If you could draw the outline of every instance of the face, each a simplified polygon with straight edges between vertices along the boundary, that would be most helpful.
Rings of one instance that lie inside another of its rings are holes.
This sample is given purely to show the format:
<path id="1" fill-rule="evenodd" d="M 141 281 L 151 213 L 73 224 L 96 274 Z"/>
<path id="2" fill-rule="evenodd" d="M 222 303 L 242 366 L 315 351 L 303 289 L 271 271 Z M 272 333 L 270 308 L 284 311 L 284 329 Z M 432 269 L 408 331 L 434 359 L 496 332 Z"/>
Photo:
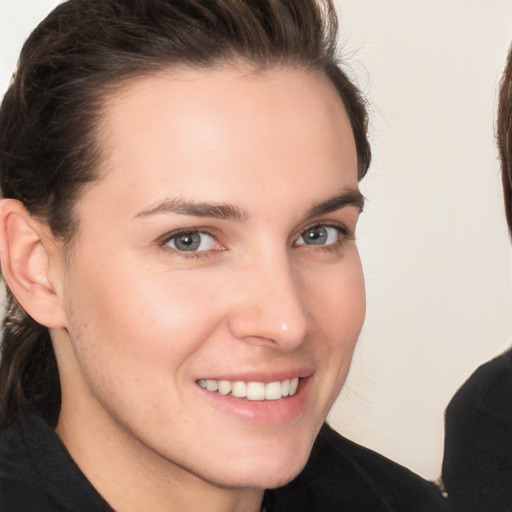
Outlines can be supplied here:
<path id="1" fill-rule="evenodd" d="M 302 470 L 318 432 L 347 375 L 365 309 L 363 277 L 354 234 L 362 203 L 358 189 L 356 152 L 351 128 L 342 104 L 331 84 L 322 74 L 292 69 L 276 69 L 260 72 L 221 69 L 203 71 L 186 70 L 137 80 L 106 102 L 100 136 L 105 175 L 86 191 L 77 206 L 79 227 L 72 256 L 67 262 L 63 284 L 63 304 L 68 322 L 65 329 L 53 333 L 62 379 L 63 403 L 58 429 L 68 445 L 117 445 L 116 457 L 130 465 L 137 453 L 137 467 L 157 467 L 219 485 L 265 488 L 283 484 Z"/>

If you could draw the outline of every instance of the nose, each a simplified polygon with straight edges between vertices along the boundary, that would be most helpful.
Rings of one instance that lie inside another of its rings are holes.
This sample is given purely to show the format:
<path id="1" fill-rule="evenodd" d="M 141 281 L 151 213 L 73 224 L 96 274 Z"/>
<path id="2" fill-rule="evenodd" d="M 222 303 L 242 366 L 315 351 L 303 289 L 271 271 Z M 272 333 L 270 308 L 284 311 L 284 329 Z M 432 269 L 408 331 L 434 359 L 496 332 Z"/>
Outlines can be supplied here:
<path id="1" fill-rule="evenodd" d="M 300 280 L 285 257 L 280 260 L 269 259 L 265 262 L 260 261 L 249 266 L 239 278 L 239 288 L 238 301 L 233 308 L 229 320 L 229 329 L 236 338 L 253 343 L 268 343 L 278 346 L 283 350 L 290 351 L 298 347 L 305 339 L 308 328 L 308 313 L 305 301 L 305 293 L 301 285 Z"/>

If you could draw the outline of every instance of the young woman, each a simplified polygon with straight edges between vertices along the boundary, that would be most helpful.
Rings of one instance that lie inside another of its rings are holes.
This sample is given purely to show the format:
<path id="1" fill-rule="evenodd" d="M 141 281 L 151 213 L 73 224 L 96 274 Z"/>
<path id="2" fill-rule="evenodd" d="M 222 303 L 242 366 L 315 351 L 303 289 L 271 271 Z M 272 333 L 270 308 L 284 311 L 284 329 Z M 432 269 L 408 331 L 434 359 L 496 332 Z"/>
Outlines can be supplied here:
<path id="1" fill-rule="evenodd" d="M 365 311 L 363 275 L 354 236 L 363 201 L 357 185 L 370 164 L 366 111 L 362 97 L 335 60 L 336 21 L 332 3 L 309 0 L 72 0 L 59 6 L 33 33 L 23 48 L 16 76 L 3 101 L 0 116 L 0 169 L 1 173 L 0 248 L 3 274 L 9 289 L 0 368 L 1 399 L 0 506 L 1 511 L 183 511 L 436 510 L 443 505 L 435 487 L 394 464 L 341 438 L 322 424 L 347 375 Z"/>

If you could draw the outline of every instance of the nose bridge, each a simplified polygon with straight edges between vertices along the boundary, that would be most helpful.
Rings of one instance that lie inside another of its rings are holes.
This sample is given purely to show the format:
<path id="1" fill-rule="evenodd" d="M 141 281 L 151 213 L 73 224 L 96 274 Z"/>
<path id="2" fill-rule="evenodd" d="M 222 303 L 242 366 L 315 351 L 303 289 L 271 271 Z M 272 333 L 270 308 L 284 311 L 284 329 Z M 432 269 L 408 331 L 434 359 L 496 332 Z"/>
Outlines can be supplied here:
<path id="1" fill-rule="evenodd" d="M 232 331 L 238 338 L 256 338 L 269 340 L 287 349 L 293 349 L 303 341 L 307 330 L 307 311 L 302 295 L 300 282 L 285 250 L 280 253 L 274 250 L 271 254 L 263 255 L 255 262 L 251 262 L 245 274 L 247 278 L 242 284 L 244 299 L 235 312 L 232 318 Z"/>

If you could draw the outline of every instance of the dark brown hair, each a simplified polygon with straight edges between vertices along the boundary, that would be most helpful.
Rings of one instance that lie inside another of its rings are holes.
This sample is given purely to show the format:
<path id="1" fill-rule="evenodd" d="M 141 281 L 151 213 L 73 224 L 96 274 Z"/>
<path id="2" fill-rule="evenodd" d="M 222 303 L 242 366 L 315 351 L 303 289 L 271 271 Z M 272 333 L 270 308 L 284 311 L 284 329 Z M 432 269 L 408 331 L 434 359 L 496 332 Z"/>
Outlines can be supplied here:
<path id="1" fill-rule="evenodd" d="M 506 216 L 511 237 L 512 237 L 512 45 L 509 50 L 506 66 L 502 78 L 499 99 L 497 126 L 497 132 L 498 146 L 500 154 L 503 188 Z"/>
<path id="2" fill-rule="evenodd" d="M 243 61 L 257 70 L 275 66 L 291 66 L 324 72 L 329 77 L 342 99 L 352 126 L 357 150 L 359 179 L 365 175 L 371 158 L 367 134 L 367 111 L 362 96 L 340 65 L 336 52 L 337 20 L 331 0 L 71 0 L 58 6 L 32 33 L 22 49 L 17 71 L 0 108 L 0 185 L 3 197 L 19 199 L 31 215 L 48 224 L 54 236 L 69 246 L 78 225 L 73 209 L 85 185 L 98 178 L 100 153 L 95 134 L 103 103 L 106 97 L 129 80 L 176 66 L 209 67 L 228 61 Z M 0 370 L 0 429 L 20 418 L 24 411 L 34 410 L 54 426 L 57 422 L 60 406 L 60 387 L 57 367 L 48 329 L 31 319 L 8 290 L 7 307 L 3 323 Z"/>

